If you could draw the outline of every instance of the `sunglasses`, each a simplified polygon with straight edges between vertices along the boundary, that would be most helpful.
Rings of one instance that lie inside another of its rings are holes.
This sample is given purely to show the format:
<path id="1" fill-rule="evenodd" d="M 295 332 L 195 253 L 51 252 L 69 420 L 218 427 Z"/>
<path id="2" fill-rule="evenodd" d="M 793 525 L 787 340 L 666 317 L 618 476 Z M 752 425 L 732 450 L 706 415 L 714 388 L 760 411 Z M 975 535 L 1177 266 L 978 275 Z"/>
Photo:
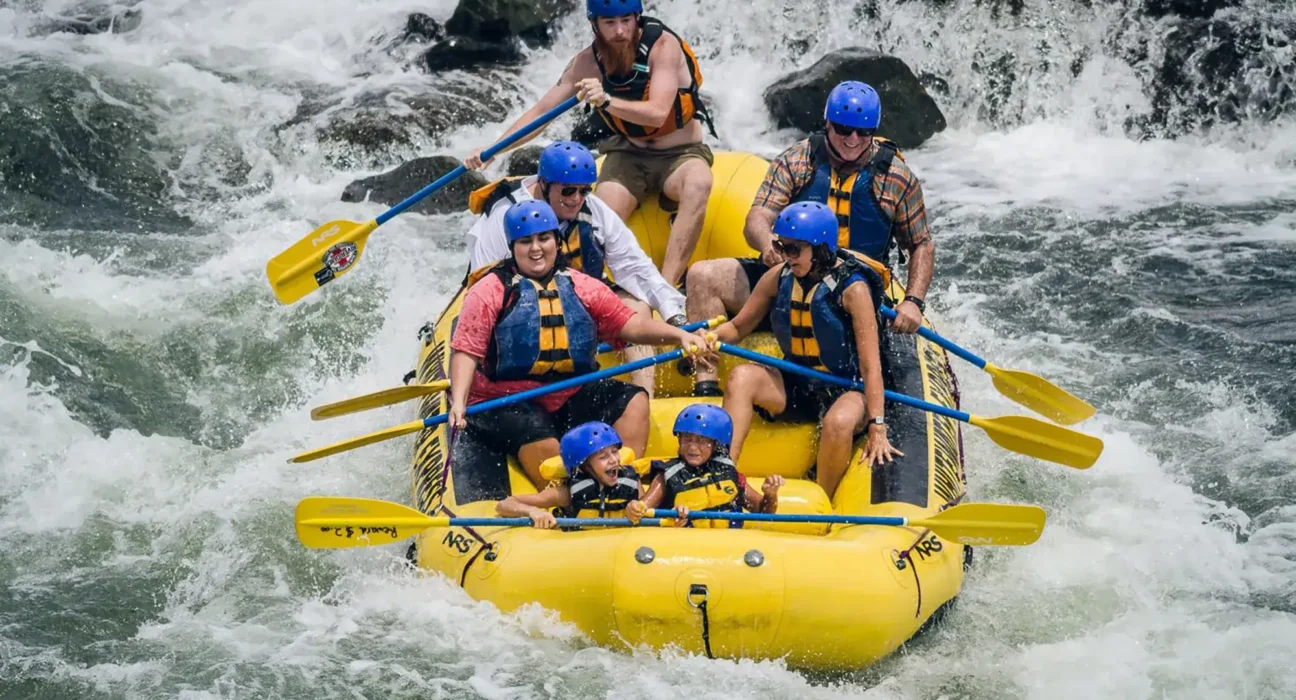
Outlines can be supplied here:
<path id="1" fill-rule="evenodd" d="M 560 193 L 562 197 L 570 197 L 578 193 L 583 197 L 587 196 L 591 193 L 593 188 L 589 186 L 583 186 L 579 187 L 575 186 L 565 186 L 560 189 Z"/>
<path id="2" fill-rule="evenodd" d="M 853 134 L 857 134 L 862 137 L 871 137 L 875 133 L 875 129 L 869 129 L 852 127 L 832 122 L 828 123 L 834 133 L 843 137 L 848 137 Z"/>
<path id="3" fill-rule="evenodd" d="M 780 254 L 790 258 L 794 258 L 798 257 L 806 245 L 799 242 L 785 241 L 781 239 L 777 239 L 772 242 L 773 248 Z"/>

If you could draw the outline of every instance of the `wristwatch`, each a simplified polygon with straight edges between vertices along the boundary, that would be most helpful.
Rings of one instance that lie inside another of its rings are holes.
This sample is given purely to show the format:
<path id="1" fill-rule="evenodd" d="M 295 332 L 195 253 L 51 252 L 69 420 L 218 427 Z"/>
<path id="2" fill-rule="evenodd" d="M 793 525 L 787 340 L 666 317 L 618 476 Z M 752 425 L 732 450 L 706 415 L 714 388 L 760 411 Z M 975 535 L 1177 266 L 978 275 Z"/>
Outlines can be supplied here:
<path id="1" fill-rule="evenodd" d="M 919 308 L 920 312 L 925 314 L 925 301 L 922 299 L 911 295 L 907 295 L 903 301 L 912 302 Z"/>
<path id="2" fill-rule="evenodd" d="M 885 426 L 886 424 L 885 418 L 882 416 L 877 416 L 867 420 L 866 423 L 870 425 L 880 425 Z"/>

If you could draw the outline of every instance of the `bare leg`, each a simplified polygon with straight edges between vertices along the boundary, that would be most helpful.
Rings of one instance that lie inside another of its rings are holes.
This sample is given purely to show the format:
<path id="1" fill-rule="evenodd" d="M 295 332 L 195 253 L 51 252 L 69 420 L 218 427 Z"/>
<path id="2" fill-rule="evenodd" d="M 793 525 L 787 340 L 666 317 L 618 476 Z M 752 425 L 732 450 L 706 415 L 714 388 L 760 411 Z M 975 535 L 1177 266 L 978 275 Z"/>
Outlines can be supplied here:
<path id="1" fill-rule="evenodd" d="M 547 480 L 542 477 L 540 471 L 540 465 L 548 458 L 559 455 L 559 441 L 552 437 L 525 444 L 520 447 L 517 456 L 526 474 L 538 490 L 543 490 L 547 484 Z"/>
<path id="2" fill-rule="evenodd" d="M 649 401 L 646 395 L 639 393 L 633 398 L 619 418 L 613 423 L 613 427 L 621 438 L 623 446 L 631 448 L 637 457 L 643 457 L 646 450 L 646 446 L 649 430 Z"/>
<path id="3" fill-rule="evenodd" d="M 628 220 L 638 206 L 638 202 L 625 187 L 618 182 L 612 181 L 598 182 L 597 189 L 597 196 L 607 205 L 624 221 Z"/>
<path id="4" fill-rule="evenodd" d="M 823 418 L 822 423 L 817 462 L 817 481 L 831 500 L 849 465 L 855 432 L 862 426 L 865 414 L 865 401 L 862 393 L 852 391 L 841 396 L 833 404 Z"/>
<path id="5" fill-rule="evenodd" d="M 781 375 L 777 371 L 753 364 L 737 365 L 731 372 L 722 406 L 729 414 L 733 422 L 733 438 L 730 450 L 731 457 L 737 462 L 753 419 L 753 406 L 759 406 L 774 415 L 781 413 L 786 406 L 786 395 Z"/>
<path id="6" fill-rule="evenodd" d="M 700 237 L 705 216 L 707 202 L 711 191 L 713 178 L 709 165 L 702 158 L 689 158 L 681 163 L 673 173 L 663 182 L 662 191 L 668 198 L 680 203 L 671 231 L 662 267 L 662 276 L 672 285 L 678 284 L 686 269 Z"/>
<path id="7" fill-rule="evenodd" d="M 649 400 L 653 397 L 655 386 L 655 367 L 650 365 L 634 372 L 630 375 L 632 383 L 645 389 L 648 393 Z M 618 290 L 618 297 L 637 315 L 643 315 L 651 318 L 652 310 L 647 304 L 635 298 L 622 290 Z M 630 362 L 648 357 L 654 354 L 655 347 L 648 345 L 630 345 L 624 349 L 625 362 Z"/>
<path id="8" fill-rule="evenodd" d="M 689 321 L 707 320 L 723 313 L 732 319 L 745 303 L 751 292 L 747 277 L 737 259 L 725 258 L 697 262 L 689 268 L 686 308 Z M 713 381 L 717 379 L 716 369 L 695 361 L 695 381 Z"/>

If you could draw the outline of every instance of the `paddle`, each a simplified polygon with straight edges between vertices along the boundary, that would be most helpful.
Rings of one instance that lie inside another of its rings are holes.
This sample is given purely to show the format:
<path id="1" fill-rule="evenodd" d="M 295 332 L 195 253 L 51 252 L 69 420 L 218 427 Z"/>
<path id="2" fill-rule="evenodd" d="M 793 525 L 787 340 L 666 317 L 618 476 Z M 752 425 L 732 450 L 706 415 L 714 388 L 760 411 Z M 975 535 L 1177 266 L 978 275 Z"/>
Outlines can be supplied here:
<path id="1" fill-rule="evenodd" d="M 441 380 L 425 384 L 392 388 L 317 407 L 312 410 L 310 415 L 313 420 L 322 420 L 380 407 L 396 404 L 449 389 L 449 380 Z M 723 315 L 712 319 L 694 322 L 680 326 L 681 330 L 692 331 L 705 327 L 713 328 L 727 320 Z M 598 346 L 597 352 L 604 353 L 612 350 L 612 345 L 604 343 Z"/>
<path id="2" fill-rule="evenodd" d="M 345 548 L 388 544 L 415 536 L 430 527 L 526 527 L 532 524 L 529 518 L 429 516 L 406 506 L 376 499 L 309 497 L 300 502 L 294 515 L 299 541 L 309 548 Z M 956 506 L 933 516 L 918 519 L 884 516 L 741 513 L 700 511 L 690 513 L 690 519 L 718 519 L 739 521 L 800 522 L 928 528 L 942 539 L 969 545 L 1028 545 L 1038 540 L 1045 524 L 1045 512 L 1038 506 L 974 503 Z M 626 518 L 556 518 L 559 527 L 625 527 L 634 525 Z M 661 519 L 679 517 L 676 510 L 650 510 L 639 526 L 661 526 Z"/>
<path id="3" fill-rule="evenodd" d="M 522 401 L 528 400 L 561 390 L 576 387 L 602 379 L 629 373 L 642 368 L 676 360 L 684 356 L 682 347 L 653 356 L 575 377 L 507 396 L 478 403 L 467 407 L 465 415 L 472 415 Z M 425 419 L 417 420 L 299 454 L 288 461 L 296 463 L 307 462 L 419 431 L 448 421 L 448 414 L 439 414 Z"/>
<path id="4" fill-rule="evenodd" d="M 532 526 L 530 518 L 510 518 L 429 516 L 406 506 L 376 499 L 350 498 L 308 497 L 300 502 L 295 512 L 296 532 L 302 544 L 310 548 L 345 548 L 384 545 L 412 537 L 430 528 L 455 526 L 474 527 L 500 526 L 505 527 Z M 628 519 L 556 518 L 559 527 L 624 527 L 633 525 Z M 641 519 L 643 525 L 659 525 L 659 519 Z"/>
<path id="5" fill-rule="evenodd" d="M 1016 546 L 1033 544 L 1041 536 L 1046 517 L 1044 510 L 1038 506 L 983 503 L 970 503 L 952 507 L 933 516 L 917 519 L 895 516 L 742 513 L 701 511 L 689 513 L 689 519 L 711 519 L 739 521 L 817 523 L 913 527 L 927 528 L 943 539 L 969 545 L 999 545 Z M 648 509 L 646 517 L 675 518 L 679 515 L 676 510 Z"/>
<path id="6" fill-rule="evenodd" d="M 1019 370 L 1001 368 L 985 360 L 925 327 L 920 326 L 918 330 L 919 335 L 985 371 L 991 375 L 993 384 L 1000 393 L 1011 400 L 1059 423 L 1070 425 L 1085 420 L 1096 413 L 1093 406 L 1037 375 Z M 896 316 L 894 309 L 883 306 L 879 310 L 886 318 L 894 320 Z"/>
<path id="7" fill-rule="evenodd" d="M 1011 451 L 1080 469 L 1088 468 L 1097 460 L 1103 449 L 1103 442 L 1098 438 L 1032 418 L 1021 416 L 1006 416 L 995 418 L 985 418 L 895 392 L 884 390 L 887 399 L 961 421 L 983 429 L 994 442 Z M 839 377 L 725 343 L 718 343 L 718 349 L 723 352 L 784 371 L 802 375 L 811 379 L 864 392 L 864 383 Z"/>
<path id="8" fill-rule="evenodd" d="M 467 172 L 467 168 L 461 165 L 372 220 L 362 223 L 345 220 L 327 222 L 267 263 L 266 274 L 275 295 L 282 304 L 291 304 L 336 278 L 349 272 L 363 253 L 366 240 L 376 228 Z M 480 157 L 485 161 L 577 105 L 578 99 L 573 96 L 483 152 Z"/>

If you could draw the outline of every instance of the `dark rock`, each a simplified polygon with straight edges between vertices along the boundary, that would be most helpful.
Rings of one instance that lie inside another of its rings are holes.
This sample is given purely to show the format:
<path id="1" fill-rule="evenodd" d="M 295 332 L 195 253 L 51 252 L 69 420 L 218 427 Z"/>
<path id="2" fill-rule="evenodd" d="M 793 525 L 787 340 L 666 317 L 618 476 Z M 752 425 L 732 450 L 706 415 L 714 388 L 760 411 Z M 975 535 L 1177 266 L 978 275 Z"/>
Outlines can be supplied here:
<path id="1" fill-rule="evenodd" d="M 1242 0 L 1145 0 L 1143 7 L 1144 13 L 1151 17 L 1162 17 L 1172 15 L 1185 18 L 1207 19 L 1213 16 L 1220 10 L 1240 5 Z"/>
<path id="2" fill-rule="evenodd" d="M 792 127 L 807 132 L 822 130 L 824 103 L 828 94 L 835 85 L 844 80 L 858 80 L 868 83 L 878 90 L 882 103 L 883 115 L 878 134 L 894 141 L 902 148 L 914 148 L 946 128 L 946 122 L 935 102 L 909 67 L 898 58 L 862 48 L 845 48 L 827 55 L 808 68 L 780 77 L 764 94 L 765 104 L 779 127 Z"/>
<path id="3" fill-rule="evenodd" d="M 545 147 L 537 145 L 528 145 L 509 152 L 506 168 L 506 176 L 510 177 L 529 176 L 537 173 L 539 156 Z"/>
<path id="4" fill-rule="evenodd" d="M 428 15 L 421 13 L 413 13 L 408 16 L 403 38 L 408 41 L 417 41 L 421 43 L 428 43 L 439 40 L 444 37 L 444 31 L 440 24 Z"/>
<path id="5" fill-rule="evenodd" d="M 434 72 L 463 69 L 486 65 L 516 65 L 522 63 L 525 58 L 517 41 L 490 42 L 461 36 L 452 36 L 433 45 L 424 55 L 422 60 L 427 69 Z"/>
<path id="6" fill-rule="evenodd" d="M 1296 43 L 1296 22 L 1249 16 L 1238 20 L 1204 19 L 1174 20 L 1163 39 L 1164 53 L 1150 76 L 1153 110 L 1148 121 L 1157 134 L 1171 136 L 1245 119 L 1268 121 L 1296 112 L 1296 100 L 1291 87 L 1296 84 L 1296 66 L 1282 58 L 1284 50 Z"/>
<path id="7" fill-rule="evenodd" d="M 352 182 L 344 190 L 341 200 L 345 202 L 374 202 L 390 205 L 397 204 L 432 182 L 458 167 L 461 162 L 449 156 L 431 156 L 412 160 L 391 171 Z M 412 206 L 409 211 L 426 214 L 446 214 L 465 210 L 468 194 L 488 181 L 478 171 L 468 171 L 441 189 Z"/>
<path id="8" fill-rule="evenodd" d="M 463 36 L 490 42 L 503 42 L 517 37 L 546 46 L 551 40 L 549 28 L 553 21 L 574 9 L 578 4 L 577 0 L 461 0 L 445 27 L 449 34 Z"/>
<path id="9" fill-rule="evenodd" d="M 89 13 L 66 17 L 56 17 L 39 27 L 36 33 L 41 35 L 57 33 L 69 33 L 85 35 L 107 33 L 122 34 L 138 28 L 142 22 L 142 12 L 139 8 L 123 9 L 104 8 L 103 12 Z"/>
<path id="10" fill-rule="evenodd" d="M 506 99 L 519 89 L 506 76 L 490 80 L 433 80 L 433 92 L 411 94 L 385 87 L 365 92 L 353 97 L 340 98 L 334 93 L 323 93 L 306 97 L 293 117 L 276 128 L 276 132 L 305 128 L 317 130 L 318 139 L 330 161 L 338 168 L 379 168 L 411 158 L 426 150 L 429 143 L 444 145 L 446 133 L 464 126 L 480 126 L 501 121 L 511 108 Z"/>

